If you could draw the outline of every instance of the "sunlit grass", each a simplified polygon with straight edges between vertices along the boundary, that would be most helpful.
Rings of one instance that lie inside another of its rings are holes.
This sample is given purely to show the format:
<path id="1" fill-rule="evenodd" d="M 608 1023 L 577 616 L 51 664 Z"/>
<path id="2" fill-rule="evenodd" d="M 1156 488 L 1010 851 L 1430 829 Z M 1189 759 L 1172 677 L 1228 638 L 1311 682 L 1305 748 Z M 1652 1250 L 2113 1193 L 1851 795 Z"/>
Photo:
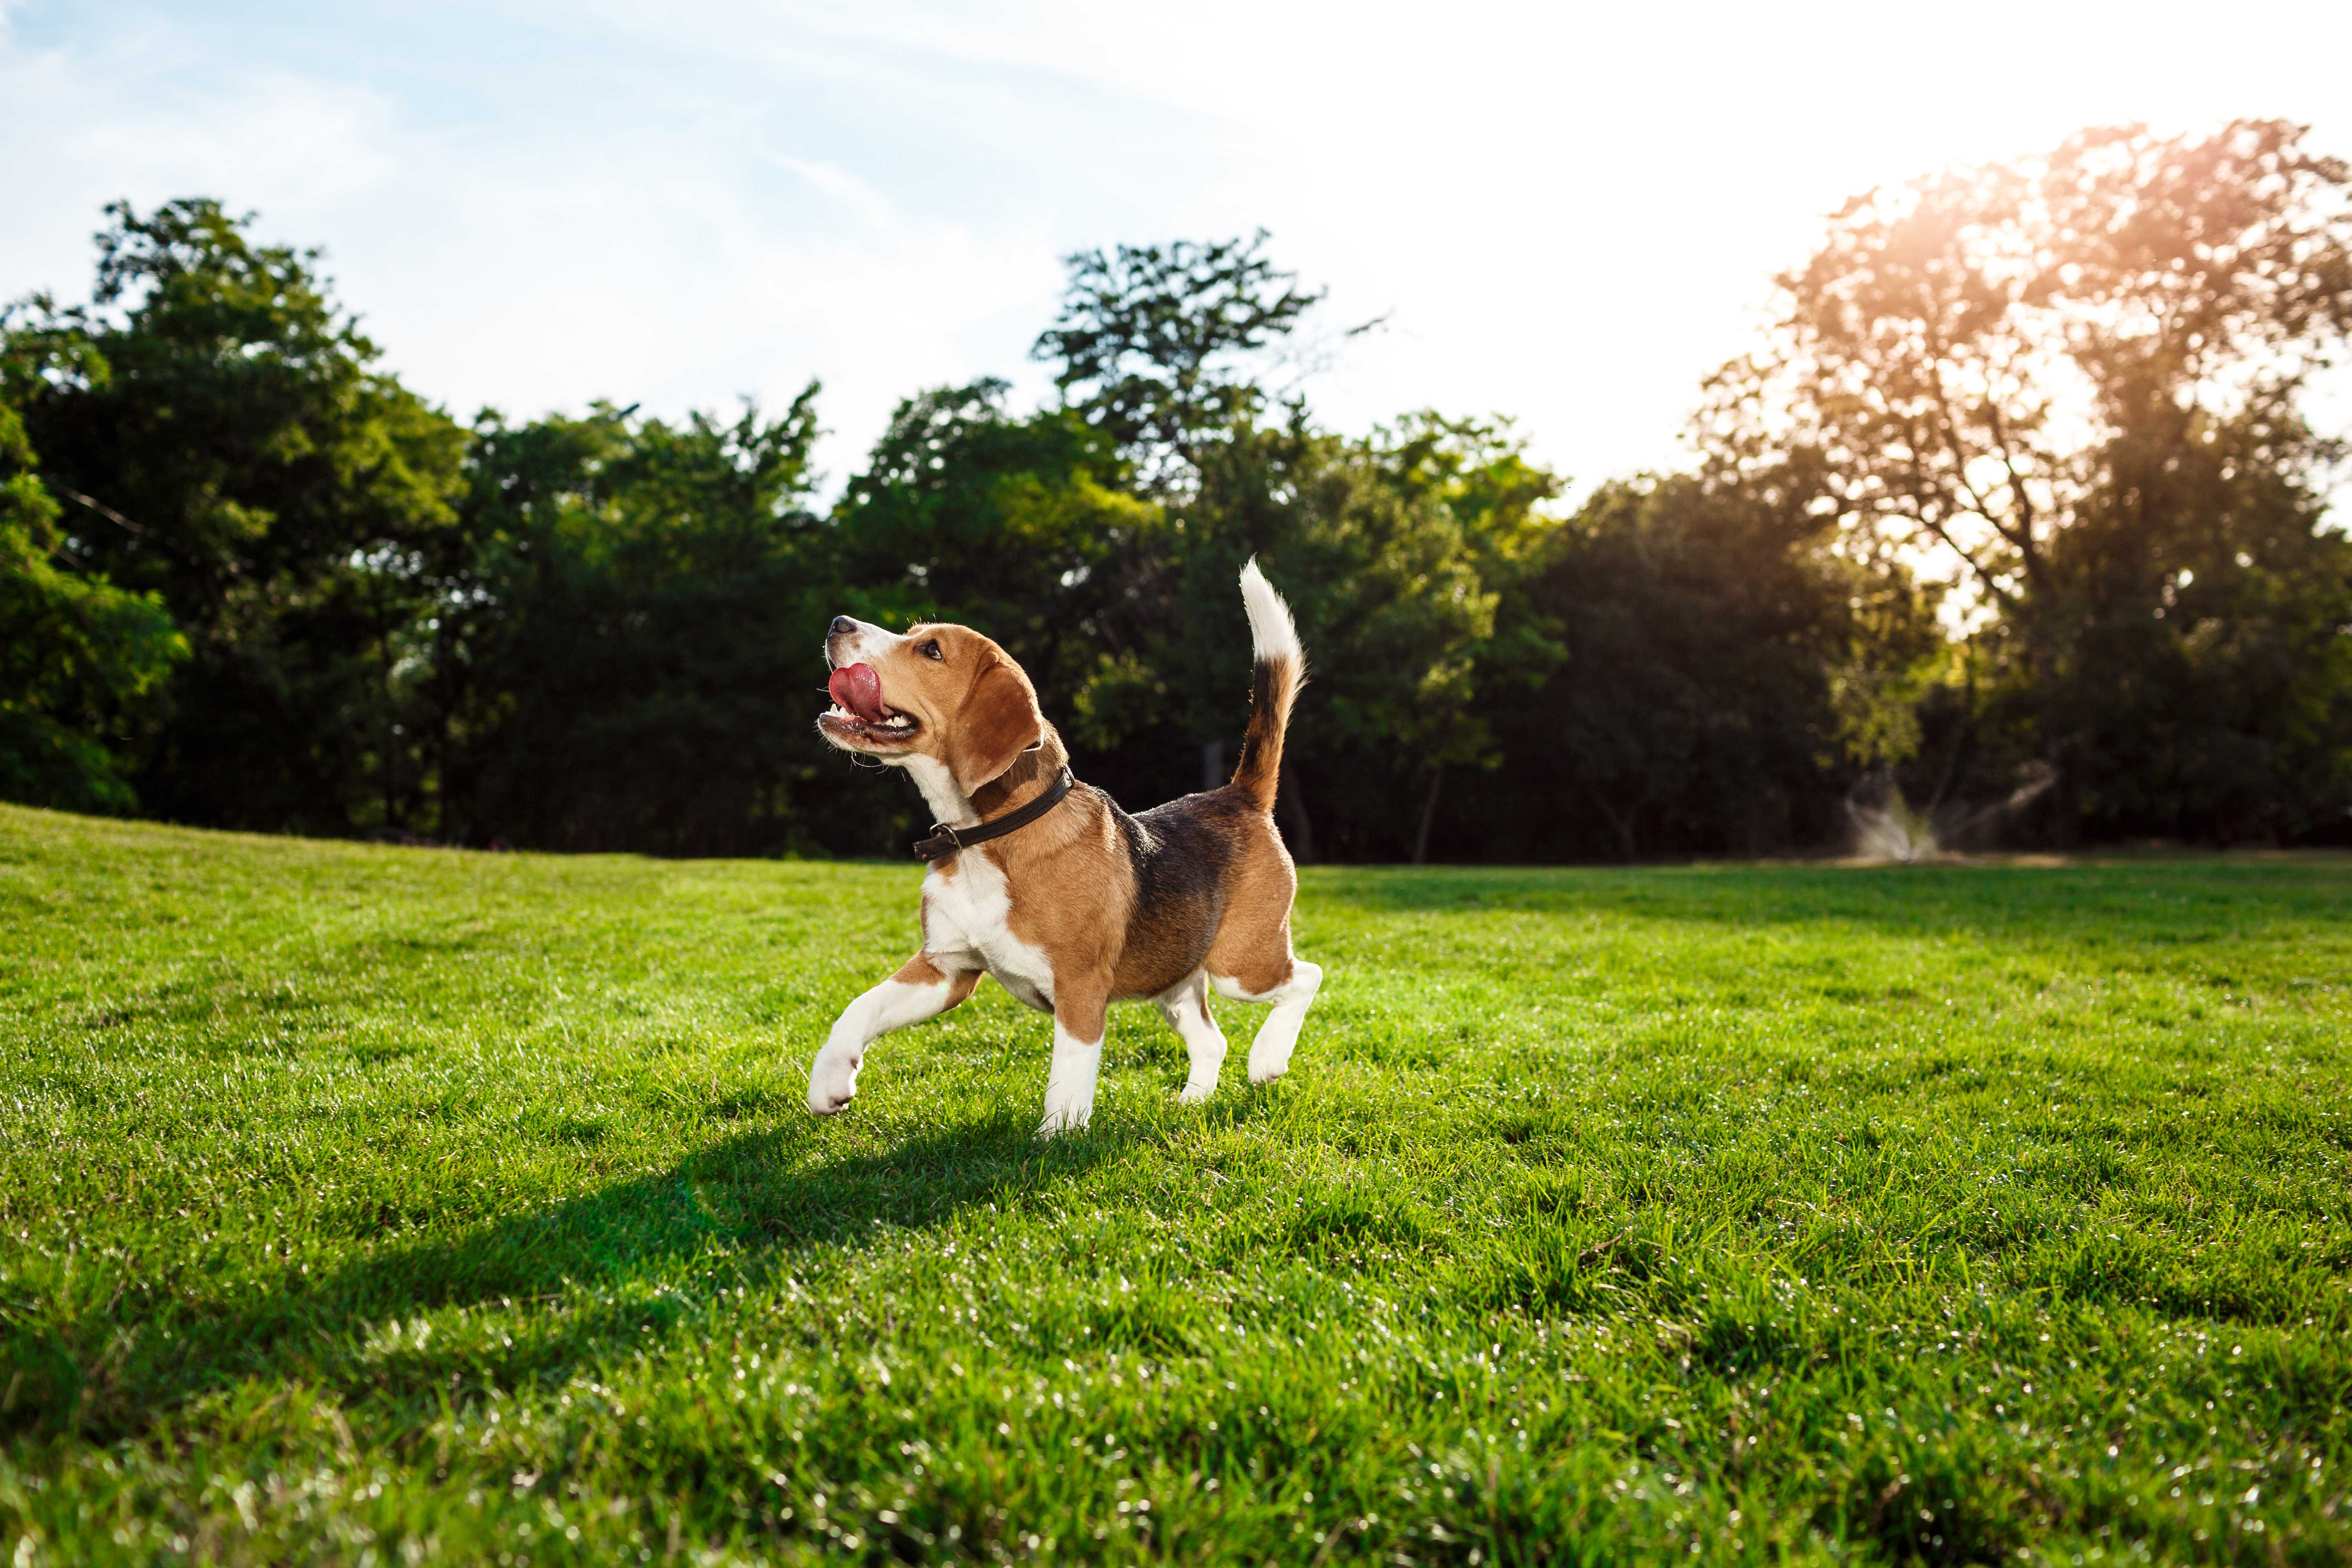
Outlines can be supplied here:
<path id="1" fill-rule="evenodd" d="M 1035 1144 L 1049 1028 L 992 987 L 950 1018 L 879 1044 L 849 1114 L 817 1122 L 801 1110 L 804 1066 L 838 1006 L 910 949 L 915 868 L 459 855 L 211 835 L 0 809 L 0 1563 L 789 1561 L 814 1554 L 1482 1563 L 1604 1558 L 2343 1561 L 2352 1364 L 2352 1123 L 2346 1111 L 2352 864 L 2340 859 L 2117 860 L 2059 868 L 1312 871 L 1297 940 L 1330 973 L 1286 1084 L 1251 1090 L 1237 1070 L 1255 1010 L 1224 1007 L 1229 1081 L 1205 1108 L 1176 1108 L 1182 1049 L 1150 1013 L 1119 1011 L 1094 1130 Z"/>

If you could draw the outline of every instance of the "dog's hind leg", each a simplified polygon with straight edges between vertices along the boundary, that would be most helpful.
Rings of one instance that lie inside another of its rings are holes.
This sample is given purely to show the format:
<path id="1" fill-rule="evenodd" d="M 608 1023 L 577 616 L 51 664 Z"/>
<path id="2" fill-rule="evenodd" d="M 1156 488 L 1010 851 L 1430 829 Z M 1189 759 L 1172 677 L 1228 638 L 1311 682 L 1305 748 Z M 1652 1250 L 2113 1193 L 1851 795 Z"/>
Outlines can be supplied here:
<path id="1" fill-rule="evenodd" d="M 945 972 L 926 954 L 918 953 L 893 976 L 858 996 L 843 1011 L 812 1066 L 808 1099 L 811 1111 L 829 1115 L 844 1108 L 856 1094 L 856 1081 L 867 1045 L 883 1034 L 932 1018 L 961 1003 L 973 992 L 980 971 Z"/>
<path id="2" fill-rule="evenodd" d="M 1199 971 L 1155 999 L 1164 1017 L 1183 1041 L 1191 1062 L 1187 1079 L 1179 1096 L 1180 1102 L 1192 1103 L 1205 1100 L 1213 1091 L 1227 1048 L 1226 1040 L 1207 1010 L 1206 971 Z"/>
<path id="3" fill-rule="evenodd" d="M 1322 968 L 1294 956 L 1290 919 L 1297 889 L 1296 870 L 1268 816 L 1259 816 L 1245 836 L 1224 915 L 1208 952 L 1205 971 L 1218 993 L 1228 999 L 1275 1004 L 1256 1033 L 1247 1061 L 1250 1081 L 1263 1084 L 1286 1071 L 1306 1015 L 1322 982 Z"/>
<path id="4" fill-rule="evenodd" d="M 1324 974 L 1320 965 L 1293 957 L 1281 966 L 1285 972 L 1277 982 L 1265 985 L 1260 976 L 1211 976 L 1219 994 L 1232 1000 L 1275 1004 L 1254 1039 L 1248 1059 L 1248 1072 L 1251 1082 L 1263 1084 L 1285 1074 L 1305 1018 L 1318 991 Z"/>

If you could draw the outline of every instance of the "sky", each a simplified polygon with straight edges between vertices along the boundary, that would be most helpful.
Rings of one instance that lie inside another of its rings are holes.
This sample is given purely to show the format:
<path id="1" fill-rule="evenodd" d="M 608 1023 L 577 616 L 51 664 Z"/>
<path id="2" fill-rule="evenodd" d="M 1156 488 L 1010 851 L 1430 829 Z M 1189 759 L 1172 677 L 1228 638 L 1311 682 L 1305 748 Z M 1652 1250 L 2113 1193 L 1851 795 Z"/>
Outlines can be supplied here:
<path id="1" fill-rule="evenodd" d="M 1939 167 L 2044 151 L 2082 125 L 2136 121 L 2190 132 L 2251 114 L 2309 122 L 2324 148 L 2352 155 L 2352 5 L 2284 0 L 2237 28 L 2211 5 L 1607 5 L 1034 3 L 799 5 L 737 0 L 140 4 L 133 0 L 0 0 L 0 297 L 86 294 L 103 202 L 205 195 L 257 214 L 262 237 L 322 247 L 339 293 L 407 384 L 463 417 L 488 405 L 518 419 L 607 398 L 660 414 L 786 404 L 811 377 L 824 382 L 821 461 L 836 485 L 856 469 L 898 399 L 925 387 L 1003 374 L 1028 403 L 1051 392 L 1027 348 L 1054 315 L 1065 254 L 1082 247 L 1271 230 L 1275 258 L 1328 289 L 1330 330 L 1383 316 L 1305 387 L 1324 422 L 1352 432 L 1413 409 L 1512 416 L 1536 456 L 1582 484 L 1672 463 L 1701 377 L 1753 340 L 1776 271 L 1803 259 L 1825 214 L 1851 195 Z"/>

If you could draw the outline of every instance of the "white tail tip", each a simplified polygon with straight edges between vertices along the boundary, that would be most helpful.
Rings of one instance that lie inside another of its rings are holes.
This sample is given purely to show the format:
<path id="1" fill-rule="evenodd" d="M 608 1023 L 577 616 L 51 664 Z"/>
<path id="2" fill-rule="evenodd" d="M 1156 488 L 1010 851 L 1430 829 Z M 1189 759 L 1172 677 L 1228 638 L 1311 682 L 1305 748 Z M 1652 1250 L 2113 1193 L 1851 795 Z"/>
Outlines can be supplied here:
<path id="1" fill-rule="evenodd" d="M 1286 657 L 1303 665 L 1303 651 L 1290 611 L 1281 595 L 1273 588 L 1253 556 L 1242 569 L 1239 581 L 1252 633 L 1254 659 L 1266 661 Z"/>

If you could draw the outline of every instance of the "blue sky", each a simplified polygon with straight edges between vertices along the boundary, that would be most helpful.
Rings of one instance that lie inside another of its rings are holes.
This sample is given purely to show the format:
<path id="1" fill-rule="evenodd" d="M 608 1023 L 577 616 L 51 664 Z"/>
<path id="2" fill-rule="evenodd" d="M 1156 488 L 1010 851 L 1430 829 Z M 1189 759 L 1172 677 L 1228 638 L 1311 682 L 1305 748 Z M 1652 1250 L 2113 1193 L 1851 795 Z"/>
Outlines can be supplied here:
<path id="1" fill-rule="evenodd" d="M 2135 119 L 2187 130 L 2249 112 L 2310 121 L 2331 149 L 2352 154 L 2352 5 L 2287 4 L 2266 8 L 2241 44 L 2217 33 L 2210 5 L 1623 7 L 1243 4 L 140 4 L 128 0 L 0 0 L 0 297 L 86 289 L 100 204 L 204 193 L 259 212 L 265 236 L 323 246 L 341 294 L 410 384 L 464 416 L 487 404 L 521 416 L 606 396 L 667 413 L 754 395 L 779 405 L 813 375 L 825 382 L 826 468 L 845 477 L 903 395 L 991 372 L 1043 395 L 1025 348 L 1051 317 L 1065 251 L 1122 240 L 1273 230 L 1278 257 L 1332 290 L 1332 325 L 1390 314 L 1307 386 L 1328 421 L 1352 430 L 1413 407 L 1514 415 L 1539 455 L 1584 481 L 1670 461 L 1698 378 L 1746 342 L 1776 268 L 1800 259 L 1822 214 L 1851 193 L 1941 164 L 2035 151 L 2082 124 Z"/>

